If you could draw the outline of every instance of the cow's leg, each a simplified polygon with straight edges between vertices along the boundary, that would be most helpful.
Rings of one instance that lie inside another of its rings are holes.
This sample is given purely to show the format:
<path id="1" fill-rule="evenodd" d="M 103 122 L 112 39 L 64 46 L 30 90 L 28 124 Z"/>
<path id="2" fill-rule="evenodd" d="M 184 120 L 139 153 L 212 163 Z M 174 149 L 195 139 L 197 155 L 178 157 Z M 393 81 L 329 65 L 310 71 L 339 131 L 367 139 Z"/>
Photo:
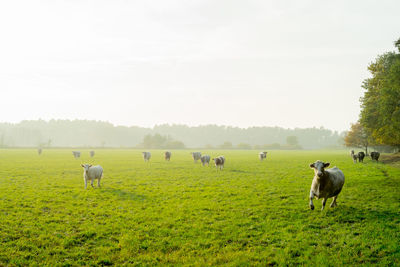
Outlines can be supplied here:
<path id="1" fill-rule="evenodd" d="M 325 204 L 326 206 L 327 198 L 324 198 L 322 202 L 322 206 L 321 211 L 324 210 Z"/>
<path id="2" fill-rule="evenodd" d="M 93 183 L 94 181 L 94 179 L 91 179 L 91 186 L 94 187 Z"/>
<path id="3" fill-rule="evenodd" d="M 100 177 L 97 181 L 98 186 L 100 189 Z"/>
<path id="4" fill-rule="evenodd" d="M 334 207 L 338 206 L 337 205 L 336 201 L 337 197 L 338 196 L 334 196 L 333 199 L 332 203 L 330 205 L 331 208 Z"/>
<path id="5" fill-rule="evenodd" d="M 87 189 L 87 180 L 88 179 L 84 178 L 85 189 Z"/>
<path id="6" fill-rule="evenodd" d="M 312 201 L 314 197 L 314 192 L 313 194 L 312 190 L 310 190 L 310 195 L 309 199 L 310 199 L 309 205 L 312 211 L 313 209 L 314 211 L 314 206 L 313 201 Z"/>

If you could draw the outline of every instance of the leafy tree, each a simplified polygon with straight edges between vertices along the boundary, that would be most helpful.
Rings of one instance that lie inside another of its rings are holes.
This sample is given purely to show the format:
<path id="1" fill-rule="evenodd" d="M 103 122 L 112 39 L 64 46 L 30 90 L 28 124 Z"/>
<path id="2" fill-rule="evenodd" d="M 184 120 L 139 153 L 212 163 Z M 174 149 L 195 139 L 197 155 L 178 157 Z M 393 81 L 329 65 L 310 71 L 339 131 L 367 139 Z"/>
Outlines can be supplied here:
<path id="1" fill-rule="evenodd" d="M 364 80 L 362 87 L 365 89 L 364 95 L 361 99 L 361 106 L 360 123 L 368 134 L 378 143 L 386 145 L 390 145 L 400 147 L 400 53 L 389 52 L 377 57 L 376 61 L 369 65 L 368 69 L 372 75 L 371 78 Z M 394 43 L 400 52 L 400 39 Z"/>
<path id="2" fill-rule="evenodd" d="M 224 149 L 232 149 L 233 147 L 232 143 L 228 141 L 225 141 L 221 146 L 220 144 L 219 148 Z"/>
<path id="3" fill-rule="evenodd" d="M 345 145 L 348 147 L 353 147 L 364 148 L 365 152 L 368 156 L 367 150 L 370 142 L 369 143 L 370 138 L 365 130 L 359 122 L 358 122 L 351 125 L 351 129 L 346 135 L 344 138 Z"/>
<path id="4" fill-rule="evenodd" d="M 239 143 L 237 146 L 238 150 L 239 149 L 249 150 L 253 148 L 252 147 L 250 144 L 246 143 Z"/>
<path id="5" fill-rule="evenodd" d="M 296 146 L 298 145 L 298 141 L 297 136 L 287 136 L 286 141 L 288 145 L 292 146 Z"/>

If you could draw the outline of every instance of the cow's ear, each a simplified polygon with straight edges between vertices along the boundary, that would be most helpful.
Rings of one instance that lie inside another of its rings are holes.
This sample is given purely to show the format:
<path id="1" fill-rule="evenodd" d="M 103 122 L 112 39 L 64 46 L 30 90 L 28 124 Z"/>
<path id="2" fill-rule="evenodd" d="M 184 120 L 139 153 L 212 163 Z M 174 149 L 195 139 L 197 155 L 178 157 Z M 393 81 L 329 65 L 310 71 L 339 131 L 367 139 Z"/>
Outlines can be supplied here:
<path id="1" fill-rule="evenodd" d="M 82 165 L 81 163 L 81 167 L 84 167 L 83 163 Z"/>
<path id="2" fill-rule="evenodd" d="M 324 164 L 324 168 L 328 167 L 330 164 L 329 162 L 325 163 Z"/>
<path id="3" fill-rule="evenodd" d="M 89 167 L 92 167 L 92 165 L 89 165 Z"/>
<path id="4" fill-rule="evenodd" d="M 314 163 L 312 163 L 308 166 L 310 166 L 310 168 L 314 168 L 314 166 L 315 168 Z"/>

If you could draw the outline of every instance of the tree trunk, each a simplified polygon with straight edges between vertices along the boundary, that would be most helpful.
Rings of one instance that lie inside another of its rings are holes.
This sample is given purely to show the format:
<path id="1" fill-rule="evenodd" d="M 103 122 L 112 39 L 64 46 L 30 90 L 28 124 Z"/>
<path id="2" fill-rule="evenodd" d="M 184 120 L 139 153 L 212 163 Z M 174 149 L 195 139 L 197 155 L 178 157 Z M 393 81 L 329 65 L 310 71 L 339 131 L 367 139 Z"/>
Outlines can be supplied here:
<path id="1" fill-rule="evenodd" d="M 370 156 L 368 154 L 368 146 L 369 145 L 365 146 L 365 152 L 366 156 Z"/>

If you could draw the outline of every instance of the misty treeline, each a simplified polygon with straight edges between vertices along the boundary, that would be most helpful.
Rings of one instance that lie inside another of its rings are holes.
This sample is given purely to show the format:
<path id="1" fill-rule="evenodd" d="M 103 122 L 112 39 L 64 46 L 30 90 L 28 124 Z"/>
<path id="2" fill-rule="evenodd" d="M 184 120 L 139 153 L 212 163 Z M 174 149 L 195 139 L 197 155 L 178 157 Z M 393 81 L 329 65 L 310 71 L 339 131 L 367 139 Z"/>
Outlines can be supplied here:
<path id="1" fill-rule="evenodd" d="M 362 86 L 365 90 L 361 102 L 361 109 L 359 121 L 353 124 L 344 139 L 347 146 L 351 146 L 364 148 L 367 153 L 368 147 L 378 148 L 383 146 L 386 150 L 391 147 L 400 149 L 400 38 L 394 43 L 399 52 L 388 52 L 377 57 L 368 67 L 371 77 L 364 80 Z"/>
<path id="2" fill-rule="evenodd" d="M 231 144 L 231 148 L 278 148 L 288 144 L 288 136 L 296 136 L 296 145 L 306 149 L 313 149 L 336 146 L 342 144 L 342 136 L 337 132 L 322 128 L 288 129 L 277 127 L 258 127 L 242 128 L 225 126 L 209 125 L 191 127 L 184 125 L 158 125 L 152 128 L 117 126 L 107 122 L 82 120 L 36 120 L 32 121 L 24 121 L 15 124 L 7 123 L 0 123 L 0 147 L 92 147 L 163 148 L 200 148 L 204 147 L 211 148 L 222 148 L 224 144 Z"/>

